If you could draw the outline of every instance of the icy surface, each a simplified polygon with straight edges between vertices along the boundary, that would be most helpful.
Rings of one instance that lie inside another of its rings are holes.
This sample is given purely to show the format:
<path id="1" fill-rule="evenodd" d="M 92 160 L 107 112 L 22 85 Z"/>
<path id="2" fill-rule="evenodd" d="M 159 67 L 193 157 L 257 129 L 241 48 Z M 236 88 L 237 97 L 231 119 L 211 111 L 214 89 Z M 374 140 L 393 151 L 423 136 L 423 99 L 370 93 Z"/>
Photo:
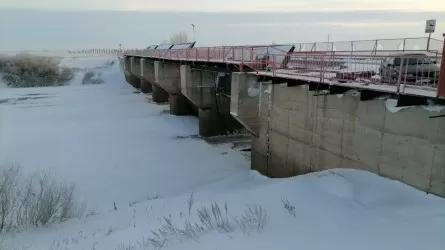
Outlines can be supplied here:
<path id="1" fill-rule="evenodd" d="M 158 227 L 163 216 L 170 217 L 179 225 L 188 217 L 189 194 L 194 193 L 193 215 L 196 209 L 214 202 L 227 204 L 230 216 L 238 216 L 248 206 L 261 205 L 269 215 L 264 230 L 247 235 L 237 230 L 227 234 L 215 232 L 204 233 L 198 240 L 172 241 L 165 245 L 165 249 L 253 249 L 257 250 L 282 249 L 327 249 L 358 250 L 393 249 L 415 250 L 420 249 L 443 250 L 445 246 L 445 200 L 416 190 L 401 183 L 383 178 L 370 173 L 352 170 L 332 170 L 286 179 L 269 179 L 249 170 L 250 163 L 247 158 L 227 145 L 210 145 L 196 138 L 198 123 L 195 117 L 177 117 L 166 114 L 168 107 L 151 103 L 150 96 L 140 94 L 126 83 L 118 65 L 107 66 L 112 58 L 83 58 L 63 61 L 67 65 L 79 67 L 78 76 L 70 86 L 60 87 L 17 89 L 0 89 L 0 163 L 19 162 L 27 173 L 46 168 L 75 184 L 79 194 L 96 214 L 81 220 L 74 219 L 44 228 L 31 228 L 20 232 L 4 234 L 5 249 L 155 249 L 141 247 Z M 78 82 L 85 69 L 92 68 L 102 72 L 105 84 L 84 87 Z M 295 208 L 295 217 L 283 207 L 282 199 L 288 200 Z M 158 195 L 159 199 L 149 199 Z"/>

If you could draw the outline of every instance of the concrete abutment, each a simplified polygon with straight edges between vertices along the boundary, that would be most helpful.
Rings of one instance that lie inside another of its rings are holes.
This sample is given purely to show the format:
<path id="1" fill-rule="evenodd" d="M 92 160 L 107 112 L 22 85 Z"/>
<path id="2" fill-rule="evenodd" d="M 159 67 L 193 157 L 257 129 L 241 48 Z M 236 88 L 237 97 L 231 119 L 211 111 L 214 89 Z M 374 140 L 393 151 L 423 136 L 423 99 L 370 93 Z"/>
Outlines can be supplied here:
<path id="1" fill-rule="evenodd" d="M 395 112 L 387 108 L 387 100 L 378 99 L 360 102 L 360 91 L 352 90 L 340 95 L 325 94 L 316 96 L 306 85 L 288 87 L 287 83 L 273 85 L 258 81 L 253 75 L 233 73 L 232 82 L 232 99 L 231 114 L 255 132 L 252 147 L 251 159 L 252 168 L 270 177 L 288 177 L 315 171 L 337 168 L 347 168 L 365 170 L 400 181 L 424 191 L 445 197 L 445 119 L 429 119 L 433 115 L 445 115 L 444 109 L 439 112 L 432 112 L 420 106 L 405 108 Z"/>

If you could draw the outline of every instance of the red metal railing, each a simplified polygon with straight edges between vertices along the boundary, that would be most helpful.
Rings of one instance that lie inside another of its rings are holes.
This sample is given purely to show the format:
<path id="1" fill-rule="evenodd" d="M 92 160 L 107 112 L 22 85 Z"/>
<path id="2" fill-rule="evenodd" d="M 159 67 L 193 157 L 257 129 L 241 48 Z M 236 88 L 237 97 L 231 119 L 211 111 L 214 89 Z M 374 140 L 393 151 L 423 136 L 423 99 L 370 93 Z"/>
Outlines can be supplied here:
<path id="1" fill-rule="evenodd" d="M 106 48 L 98 48 L 97 49 L 93 49 L 71 50 L 0 50 L 0 54 L 4 53 L 5 54 L 11 54 L 28 53 L 36 55 L 47 56 L 65 56 L 72 57 L 93 56 L 112 55 L 116 55 L 120 54 L 118 49 Z"/>
<path id="2" fill-rule="evenodd" d="M 290 53 L 279 49 L 274 45 L 268 46 L 237 46 L 205 47 L 176 50 L 128 50 L 123 53 L 129 56 L 140 56 L 183 61 L 201 61 L 235 63 L 240 65 L 240 72 L 246 67 L 254 69 L 260 74 L 265 74 L 290 78 L 300 78 L 319 81 L 331 84 L 336 84 L 366 87 L 392 92 L 435 97 L 438 96 L 445 97 L 445 84 L 444 75 L 439 82 L 440 72 L 439 68 L 442 67 L 442 73 L 445 69 L 442 63 L 443 55 L 437 51 L 425 51 L 415 50 L 403 53 L 399 50 L 375 51 L 371 53 L 359 50 L 353 51 L 320 51 L 296 52 Z"/>
<path id="3" fill-rule="evenodd" d="M 287 61 L 274 61 L 276 68 L 271 70 L 271 74 L 291 77 L 316 80 L 324 83 L 357 86 L 385 90 L 385 91 L 435 97 L 439 82 L 440 68 L 442 57 L 438 55 L 430 56 L 423 54 L 409 53 L 411 54 L 402 53 L 395 55 L 378 56 L 350 55 L 344 55 L 332 53 L 320 53 L 316 54 L 310 53 L 293 53 L 287 55 Z"/>

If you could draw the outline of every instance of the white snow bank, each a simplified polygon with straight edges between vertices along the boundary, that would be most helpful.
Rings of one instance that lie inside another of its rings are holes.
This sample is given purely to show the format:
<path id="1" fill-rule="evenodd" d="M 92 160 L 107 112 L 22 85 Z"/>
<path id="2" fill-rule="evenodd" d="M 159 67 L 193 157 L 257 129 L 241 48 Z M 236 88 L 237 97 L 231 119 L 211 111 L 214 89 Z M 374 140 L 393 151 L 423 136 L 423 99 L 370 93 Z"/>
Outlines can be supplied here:
<path id="1" fill-rule="evenodd" d="M 198 240 L 171 241 L 166 245 L 165 249 L 297 249 L 414 249 L 419 249 L 424 246 L 428 249 L 442 249 L 445 244 L 445 203 L 444 199 L 423 193 L 396 181 L 391 181 L 367 172 L 348 170 L 331 170 L 288 179 L 267 179 L 252 172 L 245 172 L 204 187 L 201 191 L 194 194 L 193 214 L 197 209 L 216 201 L 222 207 L 227 204 L 230 217 L 240 215 L 247 205 L 261 205 L 267 212 L 268 219 L 264 231 L 245 235 L 239 230 L 226 234 L 222 234 L 215 231 L 203 234 Z M 90 217 L 84 221 L 72 221 L 45 229 L 28 231 L 15 235 L 14 242 L 16 246 L 25 246 L 31 249 L 43 249 L 50 244 L 68 249 L 88 249 L 93 246 L 97 249 L 119 249 L 118 246 L 132 246 L 136 249 L 146 249 L 137 247 L 152 236 L 151 230 L 158 229 L 164 216 L 171 219 L 179 228 L 188 217 L 188 204 L 189 194 L 181 196 L 142 202 L 132 206 L 121 207 L 117 210 Z M 291 215 L 282 203 L 283 199 L 288 200 L 291 205 L 295 207 L 295 216 Z M 192 215 L 191 221 L 199 221 Z"/>
<path id="2" fill-rule="evenodd" d="M 397 101 L 398 100 L 389 98 L 387 99 L 386 99 L 385 103 L 387 110 L 393 113 L 399 112 L 400 110 L 412 108 L 416 107 L 418 106 L 411 106 L 397 107 Z M 445 106 L 443 105 L 436 104 L 434 103 L 430 100 L 428 104 L 429 105 L 421 105 L 422 108 L 428 111 L 433 112 L 440 112 L 445 109 Z"/>
<path id="3" fill-rule="evenodd" d="M 226 145 L 214 146 L 186 136 L 197 134 L 197 119 L 193 117 L 177 117 L 165 114 L 166 106 L 150 104 L 150 97 L 137 92 L 125 82 L 117 64 L 99 69 L 106 83 L 100 85 L 55 87 L 20 89 L 3 89 L 0 93 L 0 104 L 0 163 L 19 162 L 26 172 L 49 168 L 52 172 L 77 185 L 78 195 L 87 200 L 93 213 L 83 220 L 72 220 L 45 228 L 30 229 L 14 234 L 5 234 L 5 249 L 154 249 L 150 246 L 141 248 L 152 235 L 151 230 L 158 230 L 164 216 L 171 219 L 178 227 L 182 227 L 185 220 L 197 221 L 196 210 L 213 202 L 219 203 L 222 207 L 227 203 L 230 218 L 241 214 L 247 206 L 261 205 L 267 213 L 268 220 L 263 231 L 246 235 L 236 228 L 233 233 L 204 232 L 197 240 L 169 241 L 165 249 L 323 249 L 362 250 L 389 249 L 421 249 L 442 250 L 445 245 L 445 200 L 416 190 L 401 183 L 383 178 L 366 172 L 350 170 L 332 170 L 286 179 L 269 179 L 249 170 L 249 160 Z M 111 58 L 67 60 L 63 63 L 89 68 L 106 64 Z M 294 208 L 295 216 L 291 215 L 281 201 L 286 199 Z M 189 196 L 194 192 L 192 216 L 188 216 Z"/>

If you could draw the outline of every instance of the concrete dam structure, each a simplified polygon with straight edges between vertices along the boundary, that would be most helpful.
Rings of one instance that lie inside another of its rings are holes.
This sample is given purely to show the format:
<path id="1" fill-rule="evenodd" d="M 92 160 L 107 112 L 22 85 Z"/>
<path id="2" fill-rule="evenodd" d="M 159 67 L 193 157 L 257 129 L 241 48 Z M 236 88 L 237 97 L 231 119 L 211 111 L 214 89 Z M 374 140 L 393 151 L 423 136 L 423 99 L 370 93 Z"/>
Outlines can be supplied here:
<path id="1" fill-rule="evenodd" d="M 445 197 L 445 96 L 445 66 L 441 61 L 444 53 L 442 40 L 441 47 L 435 51 L 425 51 L 422 59 L 407 50 L 400 56 L 402 63 L 391 67 L 399 70 L 389 78 L 385 77 L 383 61 L 393 60 L 394 51 L 377 51 L 364 55 L 364 51 L 351 53 L 335 53 L 331 51 L 295 51 L 297 46 L 282 46 L 278 45 L 260 46 L 193 48 L 173 50 L 158 50 L 154 49 L 125 51 L 119 56 L 127 81 L 144 93 L 151 93 L 154 102 L 169 103 L 171 115 L 196 115 L 199 120 L 199 135 L 203 137 L 222 135 L 244 128 L 252 134 L 251 168 L 267 176 L 279 178 L 336 168 L 348 168 L 365 170 L 406 183 L 426 192 Z M 415 81 L 411 81 L 412 75 L 406 68 L 413 58 L 425 64 L 429 61 L 428 72 L 415 72 Z"/>

